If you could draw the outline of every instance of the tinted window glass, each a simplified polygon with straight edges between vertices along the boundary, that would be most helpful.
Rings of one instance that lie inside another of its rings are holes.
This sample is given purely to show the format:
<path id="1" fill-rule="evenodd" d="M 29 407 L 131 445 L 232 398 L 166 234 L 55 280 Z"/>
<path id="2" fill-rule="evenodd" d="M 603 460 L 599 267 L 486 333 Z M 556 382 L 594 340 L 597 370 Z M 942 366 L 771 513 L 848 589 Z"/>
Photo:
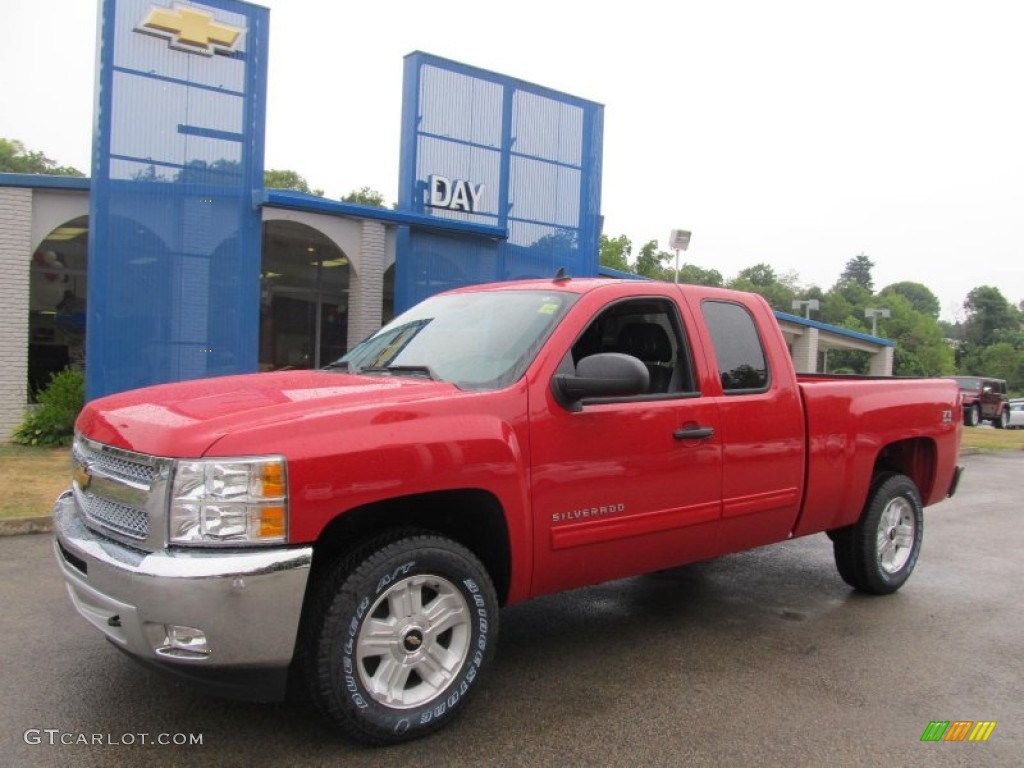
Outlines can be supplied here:
<path id="1" fill-rule="evenodd" d="M 745 308 L 738 304 L 718 301 L 707 301 L 702 303 L 702 310 L 712 338 L 723 387 L 726 393 L 741 391 L 762 390 L 767 387 L 769 380 L 767 365 L 762 345 L 754 321 Z"/>

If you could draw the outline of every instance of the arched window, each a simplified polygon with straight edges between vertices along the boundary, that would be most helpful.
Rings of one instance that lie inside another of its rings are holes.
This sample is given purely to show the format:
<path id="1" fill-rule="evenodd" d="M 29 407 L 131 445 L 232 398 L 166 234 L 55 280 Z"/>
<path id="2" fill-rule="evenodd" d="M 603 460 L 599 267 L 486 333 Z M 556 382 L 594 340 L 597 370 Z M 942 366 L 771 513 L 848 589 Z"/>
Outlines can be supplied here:
<path id="1" fill-rule="evenodd" d="M 34 401 L 39 391 L 47 385 L 51 376 L 69 366 L 83 367 L 85 358 L 88 237 L 88 217 L 83 216 L 68 221 L 50 232 L 31 256 L 30 275 L 28 389 L 30 398 Z"/>
<path id="2" fill-rule="evenodd" d="M 347 349 L 349 272 L 349 261 L 345 254 L 321 232 L 304 224 L 290 221 L 273 220 L 264 223 L 261 281 L 260 332 L 260 370 L 320 367 L 342 356 Z"/>

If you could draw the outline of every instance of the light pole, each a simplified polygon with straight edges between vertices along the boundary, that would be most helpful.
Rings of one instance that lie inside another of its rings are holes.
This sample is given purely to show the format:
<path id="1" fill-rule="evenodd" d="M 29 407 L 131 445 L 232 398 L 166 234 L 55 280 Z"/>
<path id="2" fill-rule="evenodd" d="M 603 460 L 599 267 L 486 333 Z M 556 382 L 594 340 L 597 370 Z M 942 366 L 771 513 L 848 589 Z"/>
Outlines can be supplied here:
<path id="1" fill-rule="evenodd" d="M 675 252 L 675 273 L 674 282 L 678 284 L 679 268 L 679 250 L 687 251 L 691 235 L 691 231 L 676 229 L 671 231 L 669 245 Z"/>
<path id="2" fill-rule="evenodd" d="M 816 299 L 812 299 L 808 300 L 792 300 L 792 309 L 797 310 L 804 309 L 804 315 L 805 319 L 810 319 L 810 312 L 813 310 L 818 311 L 820 307 L 820 302 Z"/>
<path id="3" fill-rule="evenodd" d="M 884 309 L 866 308 L 864 312 L 865 318 L 870 318 L 872 322 L 872 336 L 877 336 L 877 323 L 879 317 L 888 318 L 892 315 L 889 309 Z"/>

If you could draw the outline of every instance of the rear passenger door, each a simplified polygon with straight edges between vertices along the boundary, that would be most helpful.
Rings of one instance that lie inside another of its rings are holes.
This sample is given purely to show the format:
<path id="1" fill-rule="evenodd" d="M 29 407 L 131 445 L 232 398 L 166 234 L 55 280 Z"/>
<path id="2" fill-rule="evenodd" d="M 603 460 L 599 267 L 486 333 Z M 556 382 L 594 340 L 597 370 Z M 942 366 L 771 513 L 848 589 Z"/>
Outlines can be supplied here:
<path id="1" fill-rule="evenodd" d="M 803 411 L 792 362 L 771 310 L 758 299 L 749 303 L 737 301 L 726 294 L 708 293 L 693 308 L 704 320 L 711 366 L 718 371 L 717 381 L 708 382 L 719 405 L 719 432 L 723 454 L 723 494 L 722 523 L 716 549 L 722 553 L 787 539 L 799 513 L 802 498 L 806 444 Z"/>

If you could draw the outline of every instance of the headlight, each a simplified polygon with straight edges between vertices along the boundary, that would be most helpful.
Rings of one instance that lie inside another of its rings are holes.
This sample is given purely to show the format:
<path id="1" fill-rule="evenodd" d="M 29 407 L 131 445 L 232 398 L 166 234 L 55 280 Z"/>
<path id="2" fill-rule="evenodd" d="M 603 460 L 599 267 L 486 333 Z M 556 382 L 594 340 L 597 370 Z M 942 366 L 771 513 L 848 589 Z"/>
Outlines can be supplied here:
<path id="1" fill-rule="evenodd" d="M 239 459 L 182 460 L 175 463 L 169 522 L 169 543 L 199 546 L 230 546 L 286 543 L 288 538 L 287 484 L 285 460 L 277 456 Z"/>

